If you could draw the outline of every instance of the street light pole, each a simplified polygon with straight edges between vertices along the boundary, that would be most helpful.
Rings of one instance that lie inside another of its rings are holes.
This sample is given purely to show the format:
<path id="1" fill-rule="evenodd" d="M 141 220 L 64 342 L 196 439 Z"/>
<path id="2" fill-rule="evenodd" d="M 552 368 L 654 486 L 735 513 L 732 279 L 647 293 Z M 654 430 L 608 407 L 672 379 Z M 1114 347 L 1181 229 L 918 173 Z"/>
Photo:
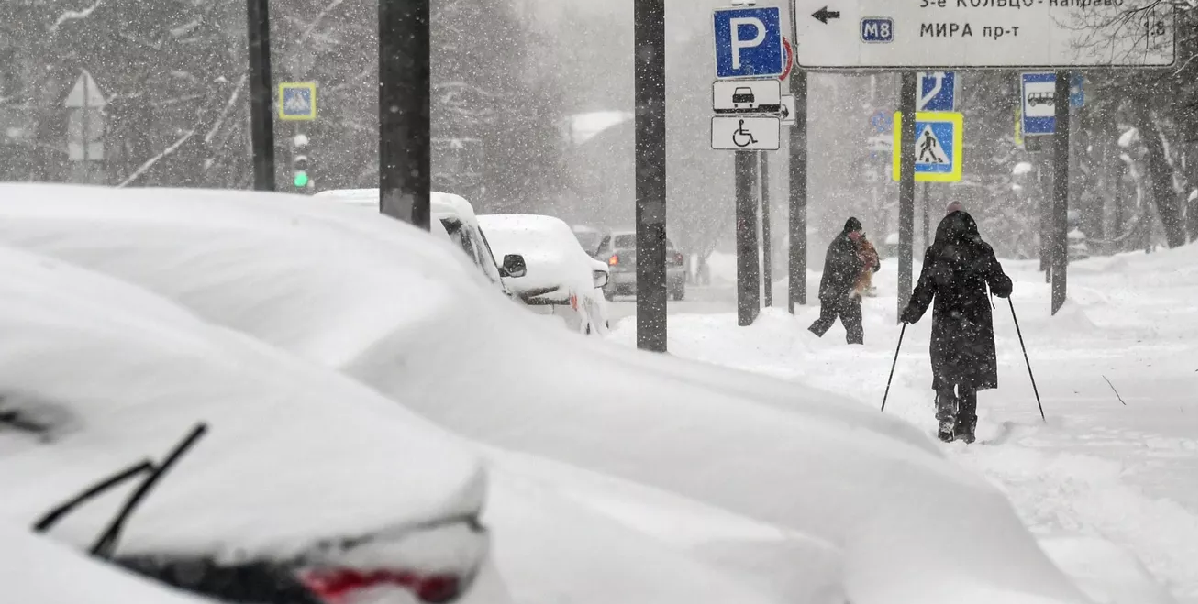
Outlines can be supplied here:
<path id="1" fill-rule="evenodd" d="M 667 352 L 666 203 L 665 0 L 634 0 L 636 135 L 636 166 L 637 336 L 638 348 L 656 352 Z"/>
<path id="2" fill-rule="evenodd" d="M 379 159 L 380 212 L 428 230 L 430 225 L 431 169 L 430 144 L 430 0 L 379 0 Z"/>

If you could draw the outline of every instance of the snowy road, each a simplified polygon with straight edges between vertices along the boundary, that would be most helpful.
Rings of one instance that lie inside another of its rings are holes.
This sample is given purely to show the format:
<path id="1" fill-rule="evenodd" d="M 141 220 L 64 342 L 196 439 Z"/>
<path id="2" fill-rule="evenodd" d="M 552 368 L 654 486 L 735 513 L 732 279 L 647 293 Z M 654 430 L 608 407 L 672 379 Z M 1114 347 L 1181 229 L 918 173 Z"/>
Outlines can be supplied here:
<path id="1" fill-rule="evenodd" d="M 996 299 L 995 322 L 1000 369 L 1000 390 L 980 393 L 978 439 L 991 444 L 942 445 L 946 452 L 964 466 L 976 469 L 1003 490 L 1048 552 L 1101 602 L 1169 601 L 1165 594 L 1145 601 L 1145 587 L 1128 586 L 1136 562 L 1126 559 L 1128 553 L 1165 585 L 1177 602 L 1198 604 L 1198 248 L 1088 260 L 1071 267 L 1070 302 L 1055 319 L 1048 316 L 1048 287 L 1031 262 L 1004 262 L 1016 285 L 1014 299 L 1049 422 L 1042 423 L 1008 305 Z M 866 302 L 866 347 L 848 348 L 840 325 L 820 340 L 804 330 L 819 312 L 816 306 L 803 307 L 794 318 L 783 310 L 767 310 L 752 328 L 737 328 L 733 302 L 714 314 L 680 311 L 670 313 L 670 351 L 675 354 L 794 380 L 842 393 L 872 407 L 879 406 L 900 330 L 895 324 L 895 265 L 890 260 L 875 280 L 883 296 Z M 908 328 L 886 412 L 900 415 L 934 437 L 931 379 L 927 350 L 930 320 Z M 623 321 L 611 337 L 624 345 L 635 345 L 635 321 Z"/>

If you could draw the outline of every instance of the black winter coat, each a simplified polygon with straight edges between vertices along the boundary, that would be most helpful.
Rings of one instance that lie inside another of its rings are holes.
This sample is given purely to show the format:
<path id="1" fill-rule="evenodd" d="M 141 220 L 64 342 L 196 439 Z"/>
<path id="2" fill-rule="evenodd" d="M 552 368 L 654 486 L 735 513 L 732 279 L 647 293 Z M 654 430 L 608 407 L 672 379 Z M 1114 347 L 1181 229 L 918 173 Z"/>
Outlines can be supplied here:
<path id="1" fill-rule="evenodd" d="M 824 270 L 821 280 L 818 294 L 821 304 L 835 304 L 847 300 L 854 285 L 865 267 L 856 245 L 849 237 L 850 232 L 861 229 L 861 223 L 854 218 L 850 218 L 844 229 L 831 243 L 827 251 Z"/>
<path id="2" fill-rule="evenodd" d="M 993 389 L 998 387 L 992 306 L 986 290 L 988 285 L 994 295 L 1005 298 L 1011 294 L 1013 284 L 996 259 L 992 247 L 982 241 L 975 222 L 969 214 L 958 211 L 946 216 L 939 225 L 934 243 L 927 251 L 917 286 L 902 316 L 904 323 L 915 323 L 925 314 L 930 303 L 935 299 L 930 349 L 934 389 L 938 390 L 958 385 L 976 390 Z"/>

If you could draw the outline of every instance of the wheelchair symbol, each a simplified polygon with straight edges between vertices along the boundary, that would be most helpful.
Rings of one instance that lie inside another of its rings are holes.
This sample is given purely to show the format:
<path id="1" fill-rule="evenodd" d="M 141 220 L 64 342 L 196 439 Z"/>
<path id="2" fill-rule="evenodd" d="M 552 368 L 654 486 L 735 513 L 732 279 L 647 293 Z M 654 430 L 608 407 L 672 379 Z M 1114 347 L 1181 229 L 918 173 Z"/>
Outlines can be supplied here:
<path id="1" fill-rule="evenodd" d="M 737 130 L 732 134 L 732 140 L 735 146 L 739 148 L 745 148 L 758 142 L 753 136 L 750 131 L 746 130 L 744 126 L 744 120 L 742 119 L 737 121 L 739 122 Z"/>

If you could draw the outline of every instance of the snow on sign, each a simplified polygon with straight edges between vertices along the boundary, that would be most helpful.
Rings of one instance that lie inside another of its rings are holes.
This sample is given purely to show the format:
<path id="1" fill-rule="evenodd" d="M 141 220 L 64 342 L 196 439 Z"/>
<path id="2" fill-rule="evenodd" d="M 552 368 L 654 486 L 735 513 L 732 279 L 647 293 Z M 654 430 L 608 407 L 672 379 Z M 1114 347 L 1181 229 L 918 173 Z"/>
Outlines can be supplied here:
<path id="1" fill-rule="evenodd" d="M 738 7 L 715 9 L 713 17 L 717 79 L 780 77 L 786 70 L 784 65 L 786 54 L 783 35 L 781 7 Z"/>
<path id="2" fill-rule="evenodd" d="M 317 113 L 317 84 L 313 82 L 286 82 L 279 84 L 278 105 L 278 115 L 280 120 L 289 121 L 311 121 L 316 119 Z"/>
<path id="3" fill-rule="evenodd" d="M 752 116 L 735 115 L 731 116 L 716 116 L 711 119 L 711 148 L 725 150 L 776 150 L 780 148 L 781 128 L 780 118 L 776 116 Z"/>
<path id="4" fill-rule="evenodd" d="M 916 134 L 915 151 L 916 157 L 915 180 L 919 182 L 956 182 L 961 180 L 962 172 L 963 114 L 950 112 L 916 112 Z M 894 118 L 893 180 L 900 181 L 900 141 L 902 126 L 902 113 L 895 113 Z"/>
<path id="5" fill-rule="evenodd" d="M 880 69 L 905 70 L 1012 68 L 1047 69 L 1078 67 L 1166 67 L 1175 64 L 1175 17 L 1173 3 L 1156 0 L 793 0 L 797 66 L 810 70 Z"/>

